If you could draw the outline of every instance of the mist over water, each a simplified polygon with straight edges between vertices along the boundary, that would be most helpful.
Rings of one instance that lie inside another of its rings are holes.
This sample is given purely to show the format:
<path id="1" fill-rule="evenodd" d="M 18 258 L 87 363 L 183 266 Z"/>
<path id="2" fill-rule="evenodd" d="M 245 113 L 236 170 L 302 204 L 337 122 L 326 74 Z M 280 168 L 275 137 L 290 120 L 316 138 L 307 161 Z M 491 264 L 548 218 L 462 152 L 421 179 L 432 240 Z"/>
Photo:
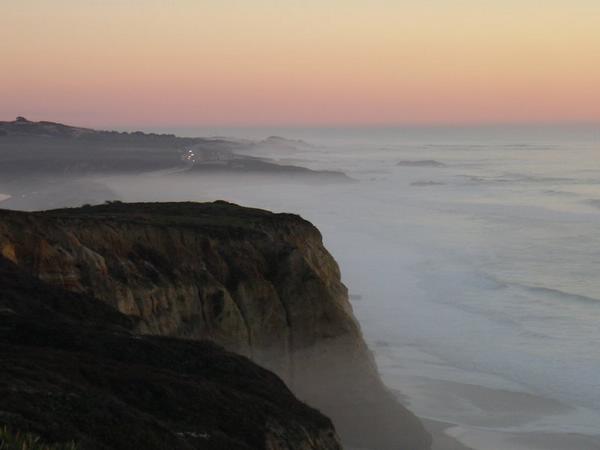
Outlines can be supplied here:
<path id="1" fill-rule="evenodd" d="M 298 213 L 315 224 L 323 233 L 325 244 L 340 264 L 356 313 L 388 386 L 401 392 L 411 409 L 420 415 L 457 425 L 450 431 L 465 442 L 494 450 L 543 447 L 512 447 L 495 433 L 538 432 L 600 434 L 600 285 L 600 131 L 592 127 L 552 129 L 492 128 L 484 129 L 247 130 L 211 130 L 209 134 L 254 138 L 278 135 L 307 141 L 292 148 L 257 148 L 253 154 L 312 168 L 343 171 L 358 182 L 345 184 L 316 184 L 253 176 L 205 176 L 101 177 L 93 180 L 106 185 L 123 201 L 210 201 L 218 199 L 276 211 Z M 206 130 L 167 130 L 181 134 L 202 135 Z M 552 448 L 570 448 L 556 440 Z"/>

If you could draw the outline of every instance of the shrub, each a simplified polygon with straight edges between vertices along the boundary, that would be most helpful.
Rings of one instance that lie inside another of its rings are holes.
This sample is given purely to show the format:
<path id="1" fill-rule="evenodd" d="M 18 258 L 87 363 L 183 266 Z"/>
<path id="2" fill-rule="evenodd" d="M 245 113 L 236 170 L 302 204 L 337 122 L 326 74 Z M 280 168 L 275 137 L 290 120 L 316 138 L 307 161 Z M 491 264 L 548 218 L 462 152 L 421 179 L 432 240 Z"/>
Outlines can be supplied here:
<path id="1" fill-rule="evenodd" d="M 48 444 L 42 442 L 41 438 L 30 433 L 25 433 L 18 431 L 14 431 L 5 426 L 0 428 L 0 450 L 77 450 L 76 443 Z"/>

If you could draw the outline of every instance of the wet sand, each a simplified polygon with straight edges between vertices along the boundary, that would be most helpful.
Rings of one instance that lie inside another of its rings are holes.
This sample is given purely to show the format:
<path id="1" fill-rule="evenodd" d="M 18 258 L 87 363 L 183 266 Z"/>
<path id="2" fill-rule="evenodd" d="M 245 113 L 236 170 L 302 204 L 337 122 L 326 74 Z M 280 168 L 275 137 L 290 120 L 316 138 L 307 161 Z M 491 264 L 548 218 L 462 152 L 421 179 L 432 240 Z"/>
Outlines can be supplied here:
<path id="1" fill-rule="evenodd" d="M 467 428 L 447 423 L 426 419 L 422 419 L 426 427 L 433 437 L 434 443 L 431 450 L 564 450 L 568 449 L 575 450 L 595 450 L 600 449 L 600 438 L 584 435 L 565 433 L 550 433 L 532 432 L 512 433 L 504 431 L 482 430 L 471 428 Z"/>
<path id="2" fill-rule="evenodd" d="M 465 429 L 461 427 L 453 427 L 444 431 L 449 435 L 454 436 L 462 442 L 471 446 L 466 448 L 477 450 L 591 450 L 595 450 L 600 449 L 600 441 L 597 437 L 575 434 L 563 433 L 537 433 L 533 432 L 515 433 L 480 430 Z M 445 449 L 443 447 L 439 447 L 439 450 Z"/>
<path id="3" fill-rule="evenodd" d="M 433 450 L 600 450 L 600 415 L 588 410 L 572 407 L 556 400 L 527 392 L 518 386 L 493 377 L 440 366 L 438 359 L 422 353 L 413 347 L 392 348 L 388 346 L 379 346 L 375 352 L 380 371 L 386 384 L 397 394 L 400 401 L 421 417 L 434 440 Z M 497 389 L 489 386 L 502 386 Z"/>
<path id="4" fill-rule="evenodd" d="M 465 445 L 456 439 L 447 434 L 446 431 L 454 426 L 447 423 L 426 419 L 422 419 L 423 422 L 426 428 L 433 437 L 433 445 L 431 450 L 477 450 Z"/>
<path id="5" fill-rule="evenodd" d="M 600 450 L 600 436 L 585 435 L 560 431 L 564 424 L 576 423 L 579 412 L 554 400 L 519 392 L 515 392 L 453 382 L 429 382 L 431 392 L 440 394 L 438 399 L 442 403 L 451 402 L 445 408 L 460 401 L 478 410 L 480 416 L 476 417 L 476 411 L 464 416 L 460 424 L 431 421 L 427 422 L 436 442 L 433 450 L 462 450 L 466 449 L 481 450 Z M 539 426 L 544 431 L 536 431 Z M 553 424 L 556 432 L 552 431 Z"/>

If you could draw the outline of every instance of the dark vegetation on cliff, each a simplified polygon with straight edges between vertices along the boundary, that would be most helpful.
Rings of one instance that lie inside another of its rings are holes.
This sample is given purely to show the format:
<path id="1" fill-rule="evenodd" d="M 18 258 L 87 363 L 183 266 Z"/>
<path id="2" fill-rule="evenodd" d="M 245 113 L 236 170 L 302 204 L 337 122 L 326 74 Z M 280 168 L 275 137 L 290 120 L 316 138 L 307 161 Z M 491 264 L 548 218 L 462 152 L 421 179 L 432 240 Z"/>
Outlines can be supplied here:
<path id="1" fill-rule="evenodd" d="M 0 427 L 0 450 L 77 450 L 77 445 L 73 442 L 61 444 L 46 444 L 39 436 L 29 433 L 25 433 L 18 431 L 14 431 L 6 426 Z"/>
<path id="2" fill-rule="evenodd" d="M 113 202 L 109 204 L 34 213 L 0 211 L 0 253 L 30 274 L 50 284 L 76 293 L 95 297 L 126 316 L 136 333 L 213 341 L 232 351 L 246 356 L 280 376 L 298 397 L 331 417 L 342 438 L 351 445 L 382 449 L 419 450 L 429 448 L 430 439 L 418 419 L 403 407 L 383 385 L 353 314 L 336 262 L 324 247 L 319 230 L 298 216 L 245 208 L 224 202 L 206 203 L 148 203 L 128 204 Z M 146 337 L 130 345 L 146 345 L 170 342 Z"/>
<path id="3" fill-rule="evenodd" d="M 298 401 L 279 378 L 243 357 L 227 352 L 211 342 L 187 341 L 164 337 L 140 336 L 132 333 L 135 321 L 96 299 L 54 287 L 30 276 L 7 259 L 0 257 L 0 423 L 22 436 L 40 436 L 41 442 L 62 444 L 55 447 L 39 446 L 38 448 L 71 448 L 69 443 L 74 443 L 78 449 L 286 449 L 340 449 L 330 420 Z M 15 449 L 19 441 L 15 438 L 11 441 Z"/>

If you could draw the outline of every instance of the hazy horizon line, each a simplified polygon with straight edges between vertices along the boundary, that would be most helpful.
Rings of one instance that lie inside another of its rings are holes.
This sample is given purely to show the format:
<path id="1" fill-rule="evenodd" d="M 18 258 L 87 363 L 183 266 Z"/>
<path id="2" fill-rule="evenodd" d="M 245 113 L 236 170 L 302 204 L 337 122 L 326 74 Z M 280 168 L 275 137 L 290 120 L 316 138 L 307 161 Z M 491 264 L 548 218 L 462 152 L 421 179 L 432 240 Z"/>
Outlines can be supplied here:
<path id="1" fill-rule="evenodd" d="M 48 122 L 59 123 L 76 127 L 104 130 L 118 130 L 122 131 L 129 130 L 133 131 L 147 129 L 205 129 L 212 128 L 235 129 L 370 129 L 400 129 L 405 128 L 409 129 L 446 128 L 450 129 L 471 128 L 481 128 L 524 127 L 595 127 L 600 126 L 600 119 L 549 121 L 467 121 L 447 122 L 443 121 L 429 122 L 383 122 L 379 123 L 361 122 L 352 123 L 344 122 L 318 123 L 245 123 L 226 122 L 212 123 L 192 123 L 188 122 L 166 123 L 112 123 L 100 121 L 88 121 L 84 120 L 80 122 L 65 118 L 58 118 L 54 119 L 49 117 L 32 116 L 25 114 L 16 114 L 11 117 L 0 119 L 0 121 L 10 122 L 19 117 L 23 117 L 33 122 Z"/>

